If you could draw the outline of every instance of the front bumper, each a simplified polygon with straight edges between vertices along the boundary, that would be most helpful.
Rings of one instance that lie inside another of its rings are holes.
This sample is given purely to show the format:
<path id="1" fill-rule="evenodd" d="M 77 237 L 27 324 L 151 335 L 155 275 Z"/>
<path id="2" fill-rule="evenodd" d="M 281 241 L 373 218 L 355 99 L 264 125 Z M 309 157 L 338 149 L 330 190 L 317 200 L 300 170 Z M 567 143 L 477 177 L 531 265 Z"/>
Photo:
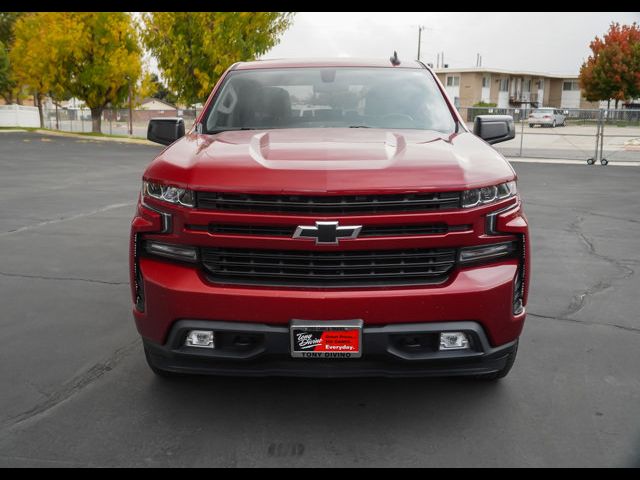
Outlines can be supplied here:
<path id="1" fill-rule="evenodd" d="M 470 267 L 456 271 L 445 284 L 435 286 L 328 291 L 214 285 L 206 282 L 201 271 L 196 268 L 159 259 L 142 257 L 139 264 L 144 285 L 145 309 L 142 313 L 134 307 L 133 312 L 138 330 L 142 337 L 156 344 L 165 344 L 175 322 L 182 319 L 229 321 L 237 324 L 256 323 L 286 327 L 291 319 L 324 320 L 362 319 L 366 327 L 379 327 L 391 324 L 470 321 L 475 321 L 484 327 L 490 346 L 503 345 L 514 340 L 520 335 L 525 317 L 524 311 L 518 315 L 513 314 L 513 286 L 518 264 L 516 258 L 488 265 Z"/>
<path id="2" fill-rule="evenodd" d="M 188 320 L 180 320 L 173 325 L 166 344 L 162 345 L 147 340 L 143 341 L 150 360 L 157 368 L 177 373 L 255 376 L 353 377 L 375 376 L 390 377 L 477 375 L 491 373 L 502 369 L 515 346 L 513 341 L 499 347 L 491 347 L 482 327 L 477 322 L 439 322 L 391 325 L 375 327 L 365 327 L 363 331 L 362 358 L 329 360 L 290 358 L 290 335 L 288 326 L 273 326 L 262 324 Z M 471 341 L 471 349 L 456 351 L 438 351 L 437 346 L 432 340 L 442 331 L 465 331 Z M 207 329 L 215 331 L 219 346 L 212 350 L 183 346 L 187 331 L 193 329 Z M 403 339 L 419 335 L 425 344 L 408 346 Z"/>

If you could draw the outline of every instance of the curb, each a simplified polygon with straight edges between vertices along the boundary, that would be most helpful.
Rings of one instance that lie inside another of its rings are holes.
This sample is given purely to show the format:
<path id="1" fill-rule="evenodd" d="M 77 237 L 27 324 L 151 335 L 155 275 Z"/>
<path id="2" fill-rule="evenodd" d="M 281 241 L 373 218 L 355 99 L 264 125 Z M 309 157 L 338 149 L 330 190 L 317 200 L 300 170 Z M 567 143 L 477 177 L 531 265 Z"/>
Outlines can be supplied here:
<path id="1" fill-rule="evenodd" d="M 102 141 L 126 143 L 157 146 L 158 145 L 145 139 L 139 138 L 110 137 L 106 136 L 99 136 L 83 135 L 69 132 L 53 131 L 38 129 L 32 131 L 38 134 L 83 139 L 89 141 Z"/>
<path id="2" fill-rule="evenodd" d="M 556 159 L 534 158 L 506 157 L 504 158 L 510 162 L 517 163 L 539 163 L 552 164 L 575 165 L 581 165 L 588 166 L 585 160 Z M 624 161 L 612 161 L 606 166 L 640 167 L 640 162 L 634 161 Z M 598 163 L 592 166 L 603 166 Z"/>

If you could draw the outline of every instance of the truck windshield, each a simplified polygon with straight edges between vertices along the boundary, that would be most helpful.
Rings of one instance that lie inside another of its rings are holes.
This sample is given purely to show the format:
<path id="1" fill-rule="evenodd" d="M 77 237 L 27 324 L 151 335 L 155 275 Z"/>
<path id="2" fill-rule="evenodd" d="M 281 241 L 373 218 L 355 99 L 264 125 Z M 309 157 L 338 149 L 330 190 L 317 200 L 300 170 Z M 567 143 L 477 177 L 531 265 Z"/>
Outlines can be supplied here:
<path id="1" fill-rule="evenodd" d="M 230 72 L 208 111 L 204 121 L 204 133 L 215 133 L 228 130 L 294 128 L 372 128 L 433 130 L 448 133 L 455 131 L 456 123 L 446 103 L 431 74 L 425 69 L 359 68 L 340 67 L 336 68 L 290 68 L 242 70 Z"/>

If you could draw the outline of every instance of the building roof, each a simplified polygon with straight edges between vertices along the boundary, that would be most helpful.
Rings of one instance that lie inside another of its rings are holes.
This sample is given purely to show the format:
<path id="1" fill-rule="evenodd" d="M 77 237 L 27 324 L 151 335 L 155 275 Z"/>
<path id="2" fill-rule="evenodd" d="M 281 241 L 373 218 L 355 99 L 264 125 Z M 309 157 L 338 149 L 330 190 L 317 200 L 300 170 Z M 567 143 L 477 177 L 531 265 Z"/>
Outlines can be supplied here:
<path id="1" fill-rule="evenodd" d="M 172 109 L 178 108 L 174 105 L 170 103 L 160 99 L 152 97 L 147 97 L 143 99 L 142 99 L 139 104 L 142 105 L 152 102 L 158 102 L 163 104 Z"/>
<path id="2" fill-rule="evenodd" d="M 480 67 L 475 67 L 471 68 L 438 68 L 433 70 L 436 73 L 494 73 L 512 75 L 544 77 L 563 79 L 577 79 L 579 75 L 573 74 L 560 74 L 536 72 L 516 70 L 511 70 Z"/>
<path id="3" fill-rule="evenodd" d="M 305 58 L 275 59 L 259 60 L 251 62 L 240 62 L 235 65 L 234 69 L 241 70 L 265 68 L 316 67 L 379 67 L 400 68 L 410 68 L 419 69 L 424 67 L 415 60 L 399 57 L 400 65 L 396 67 L 392 67 L 390 57 L 374 58 Z"/>

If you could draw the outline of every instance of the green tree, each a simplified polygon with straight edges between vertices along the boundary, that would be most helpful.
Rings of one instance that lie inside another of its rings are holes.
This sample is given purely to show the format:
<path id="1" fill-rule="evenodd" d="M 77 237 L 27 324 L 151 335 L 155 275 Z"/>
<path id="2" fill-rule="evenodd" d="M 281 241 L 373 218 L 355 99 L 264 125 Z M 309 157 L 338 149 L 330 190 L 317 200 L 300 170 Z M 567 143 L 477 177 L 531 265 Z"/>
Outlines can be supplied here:
<path id="1" fill-rule="evenodd" d="M 21 12 L 0 12 L 0 96 L 9 104 L 14 102 L 14 100 L 20 103 L 17 86 L 11 71 L 9 57 L 9 50 L 14 38 L 13 33 L 13 27 L 17 19 L 24 14 Z"/>
<path id="2" fill-rule="evenodd" d="M 13 26 L 16 20 L 24 14 L 24 12 L 0 12 L 0 41 L 6 45 L 10 45 L 12 41 L 13 37 Z"/>
<path id="3" fill-rule="evenodd" d="M 8 52 L 7 49 L 2 41 L 0 41 L 0 95 L 5 101 L 8 104 L 12 103 L 13 97 L 14 83 L 11 76 L 11 72 Z"/>
<path id="4" fill-rule="evenodd" d="M 155 57 L 170 90 L 176 92 L 178 99 L 188 104 L 192 104 L 204 101 L 221 75 L 229 66 L 238 61 L 250 61 L 265 53 L 278 43 L 282 33 L 290 26 L 293 14 L 276 12 L 151 12 L 142 15 L 144 28 L 142 35 L 145 45 Z"/>
<path id="5" fill-rule="evenodd" d="M 149 79 L 153 86 L 152 90 L 151 97 L 159 99 L 175 105 L 178 100 L 177 96 L 167 88 L 163 82 L 159 78 L 157 74 L 151 72 Z"/>
<path id="6" fill-rule="evenodd" d="M 619 101 L 640 96 L 640 29 L 635 22 L 631 25 L 621 25 L 617 23 L 612 23 L 608 31 L 601 40 L 598 36 L 590 43 L 591 54 L 581 67 L 579 81 L 587 100 L 594 101 L 615 99 L 617 109 Z"/>

